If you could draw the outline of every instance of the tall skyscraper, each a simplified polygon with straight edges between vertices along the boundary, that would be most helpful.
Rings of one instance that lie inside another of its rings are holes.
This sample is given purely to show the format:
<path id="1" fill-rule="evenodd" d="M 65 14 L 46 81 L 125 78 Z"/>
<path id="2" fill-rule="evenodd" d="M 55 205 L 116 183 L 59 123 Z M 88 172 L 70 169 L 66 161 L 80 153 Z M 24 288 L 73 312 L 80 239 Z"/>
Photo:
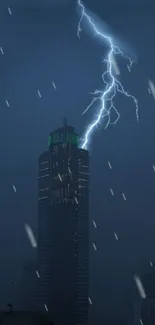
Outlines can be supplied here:
<path id="1" fill-rule="evenodd" d="M 38 195 L 38 274 L 39 272 L 38 284 L 37 305 L 40 310 L 47 310 L 53 314 L 55 323 L 76 324 L 86 324 L 88 316 L 88 302 L 89 246 L 89 155 L 88 151 L 78 148 L 78 137 L 73 128 L 65 123 L 64 127 L 50 133 L 48 145 L 49 150 L 40 155 L 39 162 L 39 173 L 38 178 L 39 182 Z"/>

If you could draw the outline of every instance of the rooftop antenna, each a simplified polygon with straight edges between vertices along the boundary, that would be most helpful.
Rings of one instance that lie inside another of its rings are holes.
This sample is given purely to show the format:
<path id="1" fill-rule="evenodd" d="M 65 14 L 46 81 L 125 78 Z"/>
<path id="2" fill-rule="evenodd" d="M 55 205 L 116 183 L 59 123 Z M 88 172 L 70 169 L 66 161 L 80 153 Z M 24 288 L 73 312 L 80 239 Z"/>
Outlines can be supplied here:
<path id="1" fill-rule="evenodd" d="M 64 125 L 66 128 L 67 124 L 67 118 L 64 118 Z"/>

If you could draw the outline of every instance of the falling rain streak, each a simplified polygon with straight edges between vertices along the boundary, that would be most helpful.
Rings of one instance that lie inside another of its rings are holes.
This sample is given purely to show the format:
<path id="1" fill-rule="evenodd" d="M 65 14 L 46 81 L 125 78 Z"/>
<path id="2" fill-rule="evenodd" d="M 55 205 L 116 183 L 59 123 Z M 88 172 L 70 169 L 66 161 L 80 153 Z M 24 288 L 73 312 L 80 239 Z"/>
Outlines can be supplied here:
<path id="1" fill-rule="evenodd" d="M 58 176 L 61 182 L 62 182 L 62 179 L 60 174 L 58 172 Z"/>
<path id="2" fill-rule="evenodd" d="M 10 7 L 8 7 L 8 11 L 11 16 L 12 14 Z"/>
<path id="3" fill-rule="evenodd" d="M 10 107 L 8 100 L 5 100 L 7 107 Z"/>
<path id="4" fill-rule="evenodd" d="M 112 166 L 110 162 L 108 160 L 108 165 L 111 170 L 112 168 Z"/>
<path id="5" fill-rule="evenodd" d="M 39 274 L 38 270 L 36 270 L 36 274 L 38 278 L 40 278 L 40 274 Z"/>
<path id="6" fill-rule="evenodd" d="M 89 304 L 93 305 L 92 304 L 92 301 L 90 297 L 88 297 Z"/>
<path id="7" fill-rule="evenodd" d="M 4 52 L 2 47 L 0 47 L 0 50 L 3 55 L 4 55 Z"/>
<path id="8" fill-rule="evenodd" d="M 35 237 L 31 228 L 28 224 L 25 224 L 25 229 L 27 233 L 30 243 L 33 248 L 36 248 L 37 247 L 37 243 Z"/>
<path id="9" fill-rule="evenodd" d="M 114 193 L 112 189 L 110 187 L 110 191 L 112 195 L 113 197 L 114 195 Z"/>
<path id="10" fill-rule="evenodd" d="M 150 89 L 153 97 L 155 100 L 155 86 L 153 82 L 154 81 L 149 80 L 148 82 L 149 86 Z"/>
<path id="11" fill-rule="evenodd" d="M 14 184 L 12 186 L 15 193 L 16 193 L 17 189 L 16 191 L 16 188 Z"/>
<path id="12" fill-rule="evenodd" d="M 142 319 L 140 319 L 140 324 L 143 325 L 144 325 L 142 321 Z"/>
<path id="13" fill-rule="evenodd" d="M 145 299 L 146 297 L 145 289 L 144 288 L 140 278 L 138 277 L 140 276 L 135 275 L 134 278 L 134 280 L 136 284 L 139 294 L 142 299 Z"/>
<path id="14" fill-rule="evenodd" d="M 78 201 L 76 197 L 74 198 L 76 203 L 77 205 L 78 203 Z"/>
<path id="15" fill-rule="evenodd" d="M 42 96 L 39 89 L 37 91 L 39 98 L 43 97 Z"/>
<path id="16" fill-rule="evenodd" d="M 130 66 L 128 65 L 127 64 L 128 71 L 131 72 Z"/>
<path id="17" fill-rule="evenodd" d="M 96 222 L 93 220 L 94 229 L 95 228 L 97 228 Z"/>
<path id="18" fill-rule="evenodd" d="M 52 84 L 54 89 L 56 90 L 56 86 L 53 80 Z"/>
<path id="19" fill-rule="evenodd" d="M 111 60 L 112 58 L 112 64 L 114 71 L 116 75 L 120 75 L 120 71 L 118 65 L 114 56 L 113 54 Z"/>
<path id="20" fill-rule="evenodd" d="M 97 248 L 94 242 L 93 243 L 93 247 L 96 252 Z"/>
<path id="21" fill-rule="evenodd" d="M 149 262 L 151 267 L 153 267 L 153 263 L 151 261 Z"/>
<path id="22" fill-rule="evenodd" d="M 122 196 L 125 201 L 126 201 L 126 197 L 124 193 L 122 193 Z"/>
<path id="23" fill-rule="evenodd" d="M 118 240 L 118 237 L 116 233 L 114 233 L 115 239 Z"/>
<path id="24" fill-rule="evenodd" d="M 44 303 L 45 310 L 48 311 L 47 305 L 45 304 Z"/>
<path id="25" fill-rule="evenodd" d="M 153 169 L 155 173 L 155 165 L 153 165 Z"/>
<path id="26" fill-rule="evenodd" d="M 68 170 L 71 175 L 72 173 L 70 167 L 68 167 Z"/>

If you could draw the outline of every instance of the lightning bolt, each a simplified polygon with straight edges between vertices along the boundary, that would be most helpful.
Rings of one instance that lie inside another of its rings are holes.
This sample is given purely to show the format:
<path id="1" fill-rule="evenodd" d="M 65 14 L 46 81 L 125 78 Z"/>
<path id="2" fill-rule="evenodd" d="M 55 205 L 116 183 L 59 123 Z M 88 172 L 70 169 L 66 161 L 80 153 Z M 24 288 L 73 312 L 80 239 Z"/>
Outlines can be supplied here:
<path id="1" fill-rule="evenodd" d="M 114 98 L 118 92 L 122 94 L 127 97 L 132 99 L 135 105 L 136 110 L 136 114 L 137 122 L 139 119 L 139 113 L 138 102 L 136 98 L 132 95 L 125 91 L 123 86 L 121 82 L 114 76 L 113 69 L 113 61 L 114 55 L 119 55 L 128 61 L 129 71 L 131 69 L 133 62 L 130 57 L 126 56 L 121 50 L 120 48 L 113 43 L 113 39 L 109 36 L 105 34 L 98 29 L 90 16 L 86 12 L 85 6 L 82 4 L 81 0 L 78 0 L 78 6 L 80 7 L 81 13 L 80 19 L 78 25 L 77 31 L 77 35 L 80 40 L 80 35 L 82 31 L 82 26 L 83 19 L 85 19 L 93 31 L 95 36 L 97 36 L 101 39 L 108 44 L 109 48 L 110 48 L 106 59 L 102 60 L 106 65 L 106 71 L 102 74 L 102 78 L 104 85 L 104 90 L 96 90 L 92 93 L 94 96 L 91 102 L 82 114 L 85 114 L 92 106 L 96 101 L 100 101 L 101 105 L 96 118 L 88 127 L 85 133 L 83 143 L 81 146 L 83 149 L 87 149 L 90 137 L 94 129 L 101 121 L 103 119 L 107 116 L 107 122 L 105 126 L 105 130 L 110 124 L 116 124 L 120 118 L 120 114 L 114 105 Z M 116 115 L 114 122 L 111 122 L 111 113 L 112 109 Z M 106 81 L 105 78 L 109 80 L 110 81 Z"/>

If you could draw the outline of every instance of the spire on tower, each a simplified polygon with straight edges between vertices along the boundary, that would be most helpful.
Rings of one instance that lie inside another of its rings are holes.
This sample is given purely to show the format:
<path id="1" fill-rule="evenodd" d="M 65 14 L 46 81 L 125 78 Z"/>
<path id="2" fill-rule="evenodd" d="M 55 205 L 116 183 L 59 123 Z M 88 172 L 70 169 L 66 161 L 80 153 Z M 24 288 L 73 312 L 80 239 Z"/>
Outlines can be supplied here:
<path id="1" fill-rule="evenodd" d="M 67 126 L 67 118 L 65 116 L 64 121 L 64 126 Z"/>

